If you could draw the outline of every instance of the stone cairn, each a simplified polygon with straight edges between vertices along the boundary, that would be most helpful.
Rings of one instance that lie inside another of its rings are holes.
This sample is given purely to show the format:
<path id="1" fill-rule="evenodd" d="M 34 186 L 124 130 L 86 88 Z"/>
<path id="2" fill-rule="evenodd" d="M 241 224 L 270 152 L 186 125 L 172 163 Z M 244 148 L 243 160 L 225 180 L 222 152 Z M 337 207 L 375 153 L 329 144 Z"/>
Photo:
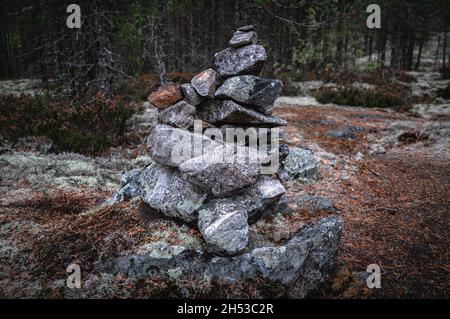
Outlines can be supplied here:
<path id="1" fill-rule="evenodd" d="M 287 125 L 286 121 L 272 115 L 275 101 L 282 92 L 282 81 L 272 79 L 263 79 L 258 76 L 267 58 L 266 49 L 257 43 L 257 35 L 252 25 L 238 28 L 229 42 L 230 47 L 215 54 L 215 69 L 208 69 L 195 76 L 191 82 L 182 85 L 168 84 L 149 96 L 149 102 L 159 109 L 159 124 L 154 127 L 148 138 L 149 153 L 155 163 L 139 174 L 138 182 L 143 201 L 166 216 L 176 218 L 187 223 L 196 223 L 210 250 L 218 254 L 232 255 L 243 251 L 248 243 L 248 220 L 256 218 L 268 205 L 274 203 L 285 193 L 285 189 L 278 179 L 261 174 L 261 167 L 266 158 L 254 148 L 244 145 L 237 145 L 230 154 L 224 151 L 224 142 L 193 132 L 194 120 L 199 119 L 210 126 L 220 127 L 224 132 L 226 127 L 245 127 L 270 128 Z M 174 160 L 173 150 L 177 147 L 187 149 L 186 160 Z M 201 145 L 200 153 L 194 153 L 194 144 Z M 286 146 L 282 146 L 284 157 L 287 153 Z"/>
<path id="2" fill-rule="evenodd" d="M 193 78 L 191 82 L 182 85 L 168 84 L 150 95 L 148 99 L 159 111 L 158 123 L 152 128 L 147 141 L 149 153 L 154 163 L 142 169 L 136 169 L 124 174 L 122 182 L 124 186 L 108 203 L 112 203 L 140 196 L 144 202 L 164 215 L 198 227 L 213 258 L 205 259 L 204 251 L 180 246 L 152 245 L 143 252 L 123 256 L 99 266 L 102 271 L 123 272 L 131 276 L 147 275 L 149 269 L 158 269 L 170 273 L 181 269 L 183 274 L 201 279 L 216 277 L 240 280 L 262 277 L 273 283 L 281 283 L 286 294 L 296 298 L 303 297 L 329 279 L 335 268 L 342 223 L 339 217 L 331 216 L 303 229 L 281 246 L 249 247 L 249 221 L 254 222 L 264 214 L 282 211 L 285 189 L 277 177 L 286 180 L 295 175 L 308 176 L 316 170 L 311 151 L 303 151 L 293 148 L 291 154 L 287 145 L 278 143 L 277 128 L 288 124 L 284 120 L 272 115 L 274 104 L 282 89 L 282 81 L 257 77 L 267 58 L 266 50 L 257 43 L 257 35 L 252 25 L 237 29 L 229 43 L 230 47 L 215 54 L 215 67 L 202 72 Z M 232 143 L 227 139 L 228 128 L 245 128 L 260 132 L 272 127 L 270 142 L 258 134 L 256 139 L 258 147 L 249 142 L 239 143 Z M 273 156 L 284 165 L 277 172 L 262 173 L 262 169 Z M 207 130 L 215 130 L 214 134 L 207 134 Z M 200 121 L 201 131 L 196 127 Z M 224 133 L 220 140 L 218 133 Z"/>

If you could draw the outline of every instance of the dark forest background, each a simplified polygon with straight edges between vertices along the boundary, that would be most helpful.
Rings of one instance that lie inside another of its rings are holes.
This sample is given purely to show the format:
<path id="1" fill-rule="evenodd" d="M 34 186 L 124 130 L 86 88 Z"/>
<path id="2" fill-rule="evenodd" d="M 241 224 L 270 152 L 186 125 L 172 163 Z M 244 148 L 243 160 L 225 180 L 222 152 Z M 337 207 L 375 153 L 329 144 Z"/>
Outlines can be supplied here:
<path id="1" fill-rule="evenodd" d="M 434 32 L 447 33 L 450 25 L 450 2 L 445 0 L 421 1 L 382 0 L 376 2 L 382 9 L 382 29 L 370 29 L 366 27 L 366 7 L 375 1 L 355 0 L 316 0 L 312 1 L 296 0 L 152 0 L 124 1 L 77 1 L 81 8 L 82 29 L 70 29 L 66 27 L 66 7 L 71 2 L 54 0 L 33 1 L 29 0 L 7 1 L 1 0 L 0 11 L 0 78 L 34 77 L 59 80 L 68 84 L 70 94 L 77 95 L 93 86 L 107 95 L 114 95 L 116 80 L 147 74 L 159 74 L 162 82 L 167 77 L 160 73 L 181 72 L 197 72 L 212 64 L 214 53 L 226 47 L 230 37 L 237 27 L 249 24 L 255 25 L 261 42 L 268 49 L 270 58 L 265 71 L 270 74 L 280 70 L 296 70 L 296 75 L 301 78 L 309 71 L 319 71 L 331 66 L 338 68 L 352 68 L 356 57 L 370 55 L 374 65 L 386 65 L 393 69 L 413 70 L 420 66 L 422 46 Z M 443 52 L 442 64 L 450 58 L 445 56 L 447 44 L 445 36 L 437 49 Z"/>

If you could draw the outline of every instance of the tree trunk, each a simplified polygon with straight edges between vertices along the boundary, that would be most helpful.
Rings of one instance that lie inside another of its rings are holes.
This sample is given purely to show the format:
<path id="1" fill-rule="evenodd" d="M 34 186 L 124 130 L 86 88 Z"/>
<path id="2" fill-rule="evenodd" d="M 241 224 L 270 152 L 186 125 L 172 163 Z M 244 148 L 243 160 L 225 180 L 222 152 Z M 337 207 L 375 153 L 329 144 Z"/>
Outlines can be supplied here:
<path id="1" fill-rule="evenodd" d="M 157 22 L 155 26 L 156 30 L 155 31 L 154 50 L 156 62 L 156 68 L 158 75 L 160 83 L 163 87 L 167 82 L 166 73 L 166 57 L 164 48 L 165 44 L 165 37 L 166 17 L 165 6 L 167 0 L 157 0 L 157 11 L 158 17 Z"/>

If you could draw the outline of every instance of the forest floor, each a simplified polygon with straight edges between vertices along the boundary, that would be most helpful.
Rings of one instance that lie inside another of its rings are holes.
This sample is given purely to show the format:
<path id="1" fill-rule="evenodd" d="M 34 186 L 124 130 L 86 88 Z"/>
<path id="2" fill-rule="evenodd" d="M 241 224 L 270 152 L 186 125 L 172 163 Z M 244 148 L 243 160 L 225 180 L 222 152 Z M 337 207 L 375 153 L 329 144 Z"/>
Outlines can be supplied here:
<path id="1" fill-rule="evenodd" d="M 307 183 L 296 181 L 286 183 L 287 195 L 298 196 L 308 194 L 322 196 L 332 200 L 344 222 L 344 228 L 339 254 L 339 270 L 331 286 L 324 289 L 317 298 L 448 298 L 450 294 L 450 210 L 450 111 L 448 105 L 417 106 L 412 112 L 401 113 L 388 109 L 350 107 L 318 104 L 308 97 L 279 99 L 275 113 L 289 122 L 287 129 L 289 145 L 311 149 L 319 165 L 319 179 Z M 146 214 L 138 202 L 124 203 L 101 209 L 100 204 L 120 187 L 120 177 L 123 172 L 146 165 L 151 161 L 146 154 L 145 143 L 129 149 L 112 149 L 104 156 L 92 157 L 75 154 L 44 154 L 24 147 L 0 150 L 0 297 L 68 297 L 62 291 L 65 286 L 66 266 L 74 261 L 84 264 L 83 271 L 88 271 L 95 260 L 117 256 L 151 241 L 162 240 L 170 244 L 202 245 L 201 237 L 195 229 Z M 92 297 L 157 297 L 172 296 L 171 287 L 158 287 L 162 283 L 151 282 L 155 295 L 150 294 L 141 282 L 133 283 L 121 277 L 104 277 Z M 251 234 L 265 229 L 276 241 L 288 236 L 306 224 L 324 216 L 323 212 L 311 215 L 307 211 L 299 210 L 289 217 L 277 217 L 273 220 L 252 225 Z M 382 268 L 381 288 L 369 290 L 362 279 L 369 264 L 377 264 Z"/>
<path id="2" fill-rule="evenodd" d="M 323 168 L 319 181 L 307 185 L 295 184 L 288 190 L 289 194 L 308 193 L 331 198 L 339 210 L 344 221 L 344 228 L 339 257 L 340 269 L 331 289 L 323 292 L 323 297 L 371 297 L 394 298 L 398 297 L 415 298 L 447 298 L 450 294 L 450 267 L 449 258 L 450 236 L 450 114 L 443 114 L 433 119 L 425 119 L 414 114 L 406 114 L 383 110 L 332 106 L 305 106 L 280 103 L 276 113 L 289 121 L 287 132 L 293 137 L 292 144 L 329 154 L 322 159 Z M 365 287 L 359 276 L 371 264 L 378 264 L 382 270 L 382 289 L 369 290 Z M 438 132 L 438 138 L 430 132 Z"/>

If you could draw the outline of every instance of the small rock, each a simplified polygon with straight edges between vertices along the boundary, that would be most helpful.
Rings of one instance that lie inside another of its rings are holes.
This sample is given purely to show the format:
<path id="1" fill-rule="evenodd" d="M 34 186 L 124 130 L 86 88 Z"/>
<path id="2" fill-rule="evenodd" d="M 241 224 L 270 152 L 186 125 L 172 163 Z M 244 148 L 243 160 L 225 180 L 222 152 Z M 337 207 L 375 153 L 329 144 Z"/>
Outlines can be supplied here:
<path id="1" fill-rule="evenodd" d="M 253 25 L 246 25 L 248 26 L 243 26 L 239 28 L 238 29 L 237 31 L 247 32 L 250 31 L 254 31 L 255 29 Z"/>
<path id="2" fill-rule="evenodd" d="M 149 102 L 156 107 L 161 110 L 166 108 L 174 104 L 179 101 L 183 98 L 180 86 L 176 84 L 169 83 L 155 91 L 150 94 L 148 98 Z"/>
<path id="3" fill-rule="evenodd" d="M 288 207 L 280 213 L 287 214 L 295 212 L 305 211 L 309 214 L 313 215 L 319 212 L 324 212 L 332 214 L 336 214 L 337 210 L 333 203 L 330 199 L 321 196 L 311 195 L 302 195 L 298 196 L 285 196 L 285 200 Z"/>
<path id="4" fill-rule="evenodd" d="M 250 44 L 256 44 L 258 39 L 257 35 L 255 31 L 239 31 L 239 30 L 234 33 L 232 38 L 229 42 L 230 47 L 239 47 Z"/>
<path id="5" fill-rule="evenodd" d="M 228 48 L 215 54 L 215 66 L 218 73 L 223 77 L 229 77 L 243 74 L 258 75 L 267 59 L 267 54 L 265 48 L 257 44 L 253 44 L 237 48 Z"/>
<path id="6" fill-rule="evenodd" d="M 203 102 L 197 107 L 197 115 L 203 120 L 211 124 L 217 125 L 228 124 L 236 124 L 259 127 L 269 127 L 286 126 L 287 122 L 284 120 L 275 116 L 268 116 L 246 108 L 230 100 L 223 100 L 225 101 L 211 99 Z"/>
<path id="7" fill-rule="evenodd" d="M 153 208 L 159 210 L 166 216 L 180 219 L 186 222 L 192 222 L 197 218 L 195 213 L 202 205 L 207 196 L 206 193 L 199 190 L 185 179 L 176 169 L 160 167 L 156 164 L 152 164 L 141 174 L 139 182 L 142 187 L 141 194 L 142 200 Z"/>
<path id="8" fill-rule="evenodd" d="M 221 144 L 214 141 L 203 135 L 192 133 L 186 130 L 172 127 L 167 125 L 159 124 L 152 129 L 147 140 L 147 144 L 151 158 L 158 164 L 167 166 L 176 167 L 183 162 L 199 156 L 210 147 L 212 148 Z"/>
<path id="9" fill-rule="evenodd" d="M 193 78 L 191 82 L 192 85 L 199 95 L 203 97 L 213 97 L 215 89 L 216 81 L 218 76 L 217 72 L 211 69 L 207 69 L 194 77 Z"/>
<path id="10" fill-rule="evenodd" d="M 278 173 L 279 178 L 283 181 L 286 181 L 294 179 L 300 179 L 306 181 L 314 179 L 317 173 L 317 164 L 313 156 L 313 153 L 309 150 L 308 150 L 295 147 L 290 149 L 290 153 L 282 163 Z"/>
<path id="11" fill-rule="evenodd" d="M 181 85 L 181 88 L 185 101 L 190 104 L 194 106 L 196 106 L 201 103 L 204 99 L 204 97 L 200 96 L 192 85 L 191 83 L 186 83 Z"/>
<path id="12" fill-rule="evenodd" d="M 215 94 L 215 98 L 226 99 L 231 99 L 237 102 L 254 107 L 258 111 L 267 115 L 271 115 L 274 107 L 274 103 L 281 93 L 283 86 L 281 80 L 264 79 L 250 75 L 243 75 L 229 78 L 219 87 Z"/>
<path id="13" fill-rule="evenodd" d="M 194 124 L 194 120 L 196 112 L 195 107 L 191 105 L 184 101 L 181 101 L 177 103 L 160 112 L 159 117 L 159 121 L 165 124 L 180 128 L 191 128 Z"/>

